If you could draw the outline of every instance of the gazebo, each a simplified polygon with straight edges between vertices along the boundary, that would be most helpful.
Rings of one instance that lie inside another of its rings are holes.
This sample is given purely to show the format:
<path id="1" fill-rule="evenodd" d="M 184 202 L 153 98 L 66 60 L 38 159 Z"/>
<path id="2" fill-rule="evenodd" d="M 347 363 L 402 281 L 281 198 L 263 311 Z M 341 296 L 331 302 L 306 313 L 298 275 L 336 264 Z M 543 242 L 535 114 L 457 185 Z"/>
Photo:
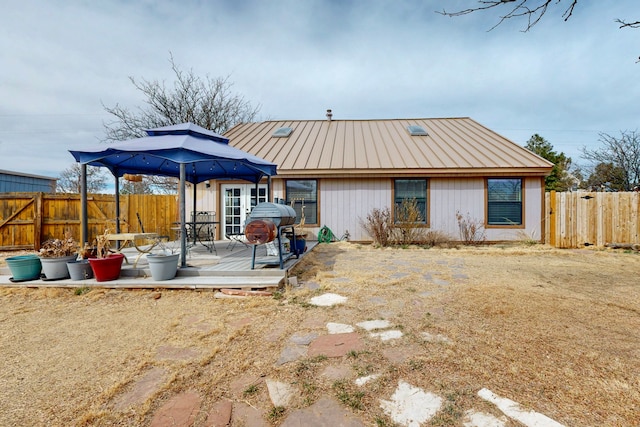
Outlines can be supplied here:
<path id="1" fill-rule="evenodd" d="M 82 240 L 86 241 L 88 232 L 87 217 L 86 165 L 108 168 L 115 178 L 116 210 L 116 232 L 119 232 L 119 179 L 125 174 L 131 174 L 165 176 L 179 178 L 179 208 L 181 228 L 181 266 L 186 266 L 186 226 L 185 193 L 186 182 L 196 184 L 209 180 L 232 179 L 241 179 L 257 184 L 266 176 L 270 182 L 270 177 L 276 174 L 276 165 L 265 160 L 228 145 L 229 140 L 218 134 L 191 123 L 174 125 L 146 130 L 147 136 L 106 145 L 102 144 L 83 150 L 69 150 L 81 167 Z"/>

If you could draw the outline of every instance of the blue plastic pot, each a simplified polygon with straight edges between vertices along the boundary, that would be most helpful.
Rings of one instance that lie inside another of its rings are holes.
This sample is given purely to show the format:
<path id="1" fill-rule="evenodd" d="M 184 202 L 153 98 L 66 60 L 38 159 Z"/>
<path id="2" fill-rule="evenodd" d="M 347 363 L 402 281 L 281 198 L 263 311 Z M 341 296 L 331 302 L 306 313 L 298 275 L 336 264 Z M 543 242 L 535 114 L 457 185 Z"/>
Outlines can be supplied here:
<path id="1" fill-rule="evenodd" d="M 15 281 L 23 281 L 39 279 L 40 277 L 42 267 L 40 259 L 37 255 L 33 254 L 34 255 L 23 255 L 6 258 L 6 262 L 12 274 L 12 279 Z"/>

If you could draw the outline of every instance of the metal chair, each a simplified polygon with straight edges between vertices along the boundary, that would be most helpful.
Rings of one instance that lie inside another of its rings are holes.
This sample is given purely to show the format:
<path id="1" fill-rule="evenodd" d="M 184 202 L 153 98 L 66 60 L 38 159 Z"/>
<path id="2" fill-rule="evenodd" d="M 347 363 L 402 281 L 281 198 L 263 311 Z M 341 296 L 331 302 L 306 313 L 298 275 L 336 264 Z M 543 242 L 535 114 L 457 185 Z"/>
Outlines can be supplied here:
<path id="1" fill-rule="evenodd" d="M 216 223 L 215 216 L 215 212 L 209 211 L 200 211 L 196 212 L 192 212 L 192 227 L 189 229 L 194 243 L 198 241 L 208 248 L 210 252 L 217 252 L 215 245 L 215 229 Z M 209 244 L 205 243 L 209 241 Z"/>

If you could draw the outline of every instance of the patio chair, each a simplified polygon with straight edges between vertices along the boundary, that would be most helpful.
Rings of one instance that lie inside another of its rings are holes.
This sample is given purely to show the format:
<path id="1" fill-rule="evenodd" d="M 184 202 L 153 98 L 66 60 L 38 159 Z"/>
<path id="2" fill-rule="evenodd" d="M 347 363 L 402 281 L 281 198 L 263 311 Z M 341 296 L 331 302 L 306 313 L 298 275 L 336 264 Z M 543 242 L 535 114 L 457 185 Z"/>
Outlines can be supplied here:
<path id="1" fill-rule="evenodd" d="M 229 239 L 226 249 L 232 251 L 234 247 L 238 244 L 241 244 L 245 246 L 245 248 L 246 248 L 250 247 L 244 239 L 244 234 L 242 233 L 233 234 L 225 233 L 225 236 L 228 241 Z"/>
<path id="2" fill-rule="evenodd" d="M 215 245 L 215 228 L 217 223 L 215 218 L 216 214 L 212 211 L 197 211 L 192 213 L 192 219 L 191 223 L 190 236 L 193 240 L 194 244 L 198 241 L 206 247 L 207 247 L 210 252 L 217 252 Z M 210 244 L 205 243 L 210 241 Z"/>

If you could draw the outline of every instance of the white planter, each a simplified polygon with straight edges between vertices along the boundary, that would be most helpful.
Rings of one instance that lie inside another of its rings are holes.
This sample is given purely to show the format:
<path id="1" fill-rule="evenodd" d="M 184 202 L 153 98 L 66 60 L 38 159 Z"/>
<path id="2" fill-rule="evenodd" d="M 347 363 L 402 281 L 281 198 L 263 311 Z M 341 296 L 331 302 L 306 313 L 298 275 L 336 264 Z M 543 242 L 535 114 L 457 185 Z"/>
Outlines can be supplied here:
<path id="1" fill-rule="evenodd" d="M 147 259 L 153 280 L 159 281 L 170 280 L 174 278 L 177 272 L 179 258 L 179 254 L 162 255 L 156 254 L 148 254 Z"/>
<path id="2" fill-rule="evenodd" d="M 40 259 L 42 266 L 42 272 L 45 276 L 45 280 L 51 280 L 66 279 L 70 278 L 68 269 L 66 263 L 77 259 L 77 255 L 69 255 L 71 256 L 66 256 L 50 258 L 42 257 Z"/>

